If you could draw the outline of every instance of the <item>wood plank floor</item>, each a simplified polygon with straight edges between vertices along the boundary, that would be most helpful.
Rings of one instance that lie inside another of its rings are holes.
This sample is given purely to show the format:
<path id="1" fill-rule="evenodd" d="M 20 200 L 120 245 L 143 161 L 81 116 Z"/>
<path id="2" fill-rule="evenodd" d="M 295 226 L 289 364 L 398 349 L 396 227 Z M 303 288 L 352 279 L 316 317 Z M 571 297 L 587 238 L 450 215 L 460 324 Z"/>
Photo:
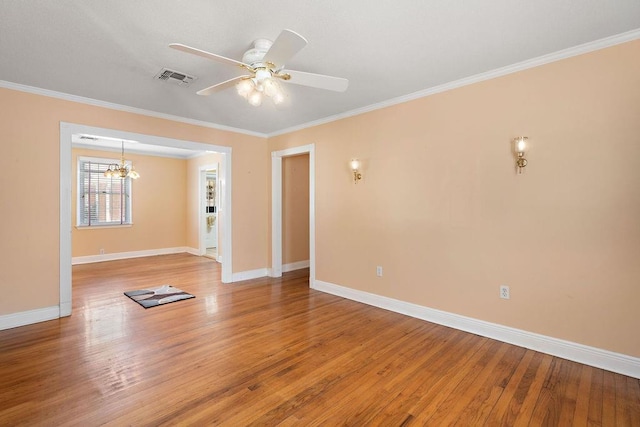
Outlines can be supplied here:
<path id="1" fill-rule="evenodd" d="M 635 379 L 375 308 L 309 289 L 307 269 L 288 273 L 281 279 L 260 279 L 229 285 L 220 284 L 219 265 L 207 258 L 181 254 L 73 266 L 73 316 L 0 332 L 0 426 L 27 425 L 177 425 L 366 425 L 401 426 L 408 425 L 479 425 L 640 426 L 640 381 Z M 144 310 L 121 292 L 168 284 L 194 294 L 196 298 Z"/>

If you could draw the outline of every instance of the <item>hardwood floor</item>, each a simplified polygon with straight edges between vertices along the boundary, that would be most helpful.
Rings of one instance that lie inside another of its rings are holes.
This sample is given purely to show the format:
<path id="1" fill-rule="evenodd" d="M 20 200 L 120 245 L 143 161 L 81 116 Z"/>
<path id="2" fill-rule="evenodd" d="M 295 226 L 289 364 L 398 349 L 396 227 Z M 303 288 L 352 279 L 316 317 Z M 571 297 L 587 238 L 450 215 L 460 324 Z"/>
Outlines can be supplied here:
<path id="1" fill-rule="evenodd" d="M 220 264 L 203 257 L 182 254 L 73 266 L 73 316 L 0 332 L 0 425 L 230 425 L 385 425 L 467 425 L 561 425 L 640 426 L 640 380 L 627 377 L 314 291 L 308 288 L 308 269 L 284 274 L 282 279 L 265 278 L 228 285 L 220 284 Z M 196 298 L 145 310 L 121 293 L 167 283 L 193 294 Z"/>

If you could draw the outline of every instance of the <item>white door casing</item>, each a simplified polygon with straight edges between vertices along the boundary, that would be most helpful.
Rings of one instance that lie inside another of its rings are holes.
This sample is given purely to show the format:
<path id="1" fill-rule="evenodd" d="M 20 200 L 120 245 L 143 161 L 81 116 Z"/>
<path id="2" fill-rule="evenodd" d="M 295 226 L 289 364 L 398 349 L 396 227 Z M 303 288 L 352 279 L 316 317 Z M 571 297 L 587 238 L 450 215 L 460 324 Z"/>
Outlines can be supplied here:
<path id="1" fill-rule="evenodd" d="M 60 271 L 60 317 L 71 315 L 72 299 L 72 267 L 71 257 L 72 198 L 72 163 L 71 146 L 73 134 L 83 134 L 98 135 L 112 138 L 138 141 L 145 144 L 175 147 L 203 151 L 212 151 L 221 153 L 224 165 L 224 177 L 219 176 L 221 196 L 225 211 L 218 214 L 224 214 L 222 237 L 222 245 L 225 251 L 225 261 L 222 265 L 221 279 L 223 283 L 232 283 L 232 277 L 232 174 L 232 147 L 227 147 L 177 139 L 140 134 L 113 129 L 101 128 L 71 123 L 60 122 L 60 259 L 59 263 Z"/>
<path id="2" fill-rule="evenodd" d="M 272 152 L 272 252 L 272 263 L 270 273 L 271 277 L 282 277 L 282 158 L 296 155 L 309 154 L 309 240 L 310 274 L 309 281 L 310 287 L 314 288 L 315 276 L 315 167 L 315 144 L 301 146 Z"/>

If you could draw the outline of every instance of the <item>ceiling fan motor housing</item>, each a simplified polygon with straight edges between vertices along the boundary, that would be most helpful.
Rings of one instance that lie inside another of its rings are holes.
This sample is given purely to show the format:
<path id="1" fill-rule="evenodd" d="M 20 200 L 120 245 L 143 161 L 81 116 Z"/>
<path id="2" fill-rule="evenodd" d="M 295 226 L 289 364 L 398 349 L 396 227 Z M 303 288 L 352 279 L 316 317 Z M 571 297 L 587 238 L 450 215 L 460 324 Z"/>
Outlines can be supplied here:
<path id="1" fill-rule="evenodd" d="M 245 52 L 242 58 L 242 62 L 250 65 L 254 67 L 260 65 L 265 55 L 273 44 L 272 40 L 264 39 L 258 39 L 253 42 L 253 47 Z"/>

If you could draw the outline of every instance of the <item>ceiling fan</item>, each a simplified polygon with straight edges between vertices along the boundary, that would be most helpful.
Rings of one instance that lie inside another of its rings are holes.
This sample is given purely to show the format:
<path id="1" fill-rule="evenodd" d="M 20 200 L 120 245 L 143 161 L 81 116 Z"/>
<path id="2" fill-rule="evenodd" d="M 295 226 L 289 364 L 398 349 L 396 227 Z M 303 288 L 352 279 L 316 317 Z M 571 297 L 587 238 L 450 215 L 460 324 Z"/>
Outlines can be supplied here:
<path id="1" fill-rule="evenodd" d="M 240 62 L 236 60 L 177 43 L 169 44 L 171 48 L 244 69 L 248 73 L 214 85 L 198 91 L 197 95 L 209 95 L 226 89 L 235 85 L 239 94 L 245 98 L 251 105 L 258 106 L 262 103 L 263 95 L 270 97 L 274 103 L 279 104 L 285 99 L 279 84 L 279 81 L 305 86 L 341 92 L 345 91 L 348 86 L 348 80 L 343 78 L 285 69 L 283 65 L 307 44 L 307 40 L 292 30 L 284 29 L 274 42 L 266 39 L 258 39 L 253 42 L 253 47 L 245 52 Z"/>

